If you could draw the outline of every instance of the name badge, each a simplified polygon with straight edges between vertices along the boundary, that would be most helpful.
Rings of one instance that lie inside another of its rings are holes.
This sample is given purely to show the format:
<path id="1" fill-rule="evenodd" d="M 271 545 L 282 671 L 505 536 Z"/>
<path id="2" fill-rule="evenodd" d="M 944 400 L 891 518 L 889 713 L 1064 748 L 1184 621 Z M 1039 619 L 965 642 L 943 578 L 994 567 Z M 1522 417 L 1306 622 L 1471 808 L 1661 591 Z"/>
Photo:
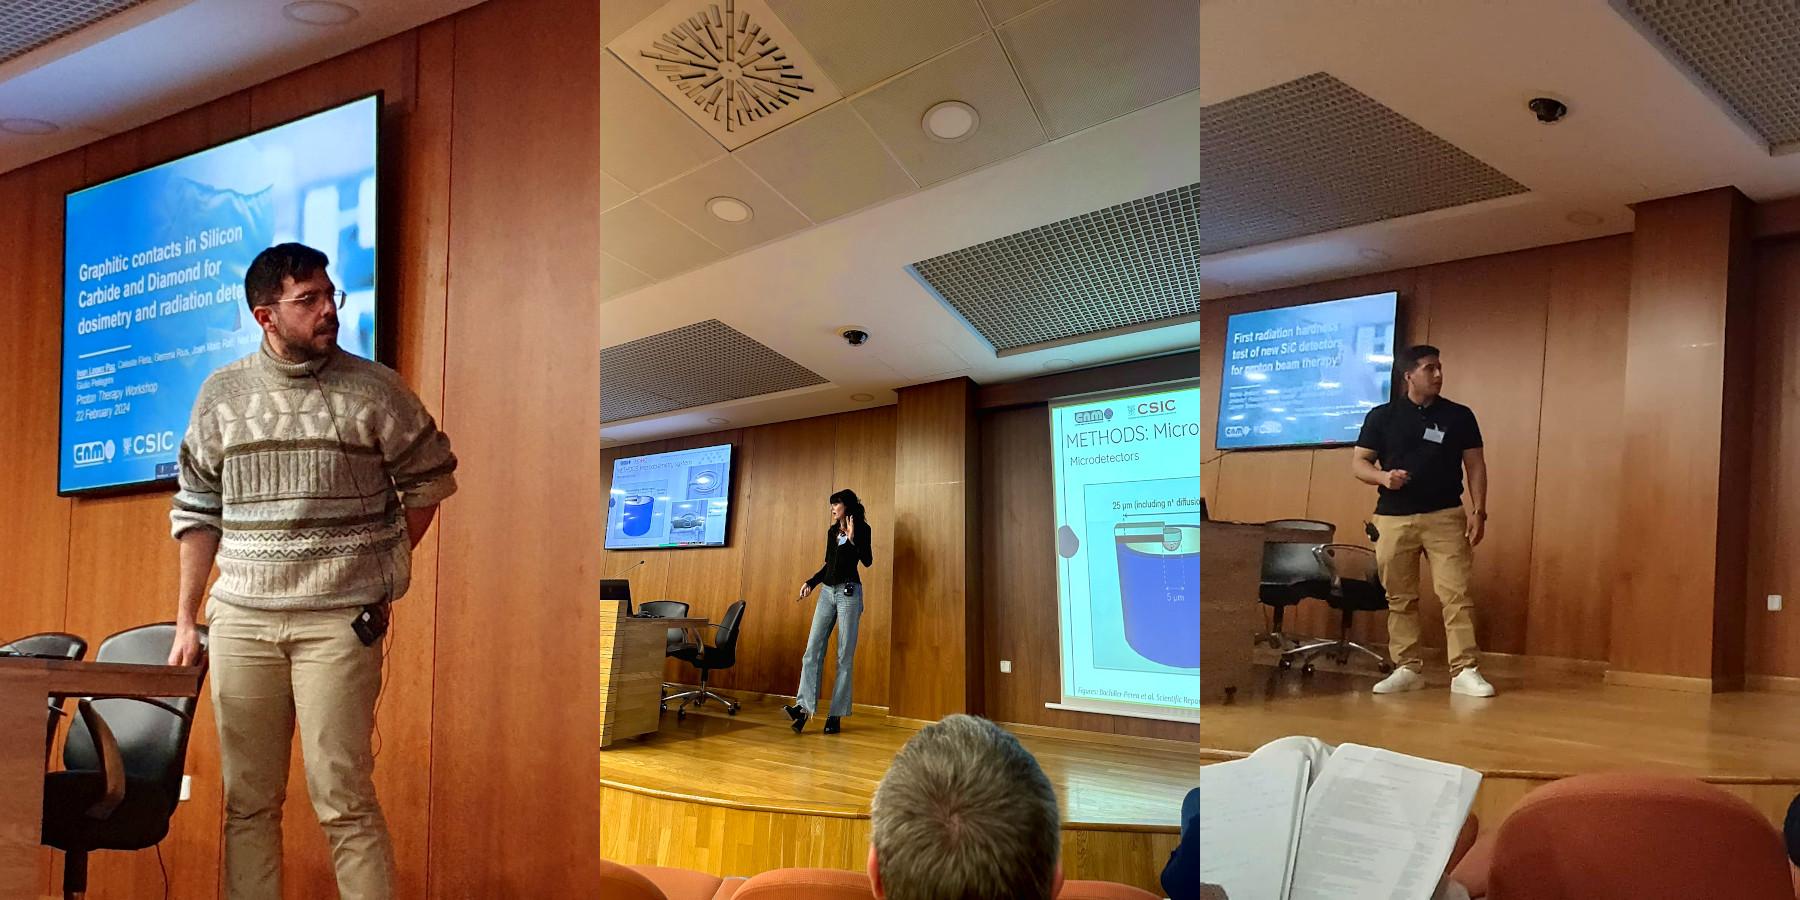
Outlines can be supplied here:
<path id="1" fill-rule="evenodd" d="M 1436 426 L 1429 426 L 1424 433 L 1424 439 L 1433 443 L 1442 444 L 1445 436 L 1445 432 Z"/>

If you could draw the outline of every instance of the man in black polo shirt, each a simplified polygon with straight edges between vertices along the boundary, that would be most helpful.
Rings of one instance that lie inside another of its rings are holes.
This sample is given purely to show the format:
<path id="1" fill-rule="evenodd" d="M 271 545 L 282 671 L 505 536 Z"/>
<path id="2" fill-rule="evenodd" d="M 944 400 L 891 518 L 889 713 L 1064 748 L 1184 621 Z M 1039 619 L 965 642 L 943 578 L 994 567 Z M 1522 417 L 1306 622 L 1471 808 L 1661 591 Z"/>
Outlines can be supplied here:
<path id="1" fill-rule="evenodd" d="M 1420 344 L 1404 352 L 1406 397 L 1369 410 L 1354 451 L 1352 471 L 1357 479 L 1380 488 L 1374 523 L 1380 534 L 1376 548 L 1380 577 L 1389 597 L 1389 653 L 1397 668 L 1373 688 L 1377 694 L 1423 689 L 1418 602 L 1419 559 L 1421 552 L 1430 559 L 1436 593 L 1442 605 L 1453 692 L 1480 697 L 1494 696 L 1494 688 L 1480 675 L 1470 585 L 1473 547 L 1481 541 L 1485 530 L 1487 475 L 1478 423 L 1471 409 L 1441 397 L 1443 372 L 1437 348 Z M 1464 498 L 1464 470 L 1468 476 L 1467 502 Z"/>

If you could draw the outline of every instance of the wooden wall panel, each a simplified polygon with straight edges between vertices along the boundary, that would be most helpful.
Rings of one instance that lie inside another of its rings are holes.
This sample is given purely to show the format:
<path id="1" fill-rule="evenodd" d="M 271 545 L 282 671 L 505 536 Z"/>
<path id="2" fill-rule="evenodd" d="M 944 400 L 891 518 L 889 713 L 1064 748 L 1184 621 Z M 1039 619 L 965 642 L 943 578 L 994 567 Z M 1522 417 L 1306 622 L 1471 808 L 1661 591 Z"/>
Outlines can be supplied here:
<path id="1" fill-rule="evenodd" d="M 597 5 L 576 0 L 492 0 L 456 17 L 444 425 L 471 437 L 458 447 L 462 490 L 442 511 L 431 760 L 429 894 L 444 897 L 579 893 L 597 881 L 598 813 L 581 782 L 598 770 L 598 723 L 589 704 L 597 694 L 596 588 L 603 518 L 597 466 L 598 348 L 601 343 L 597 268 L 598 106 Z"/>
<path id="2" fill-rule="evenodd" d="M 791 694 L 798 684 L 801 658 L 817 597 L 796 603 L 799 586 L 820 567 L 825 528 L 830 522 L 826 503 L 833 488 L 832 471 L 836 422 L 818 417 L 748 430 L 744 444 L 753 466 L 751 479 L 739 485 L 745 500 L 742 522 L 753 523 L 746 528 L 742 590 L 747 602 L 744 641 L 762 641 L 767 647 L 786 649 L 739 657 L 734 684 L 775 686 L 769 693 Z"/>
<path id="3" fill-rule="evenodd" d="M 1731 680 L 1713 650 L 1728 648 L 1741 659 L 1743 546 L 1730 538 L 1745 510 L 1733 500 L 1749 467 L 1732 458 L 1739 449 L 1731 406 L 1726 402 L 1739 383 L 1726 377 L 1736 361 L 1726 352 L 1737 310 L 1752 301 L 1731 276 L 1747 240 L 1748 203 L 1733 189 L 1722 189 L 1638 205 L 1632 247 L 1630 316 L 1625 367 L 1623 481 L 1628 486 L 1618 507 L 1617 527 L 1632 538 L 1619 545 L 1620 580 L 1611 623 L 1610 659 L 1614 671 Z M 1736 637 L 1716 635 L 1715 628 L 1736 623 Z M 1721 580 L 1737 578 L 1735 591 Z"/>
<path id="4" fill-rule="evenodd" d="M 1619 461 L 1622 451 L 1625 348 L 1629 294 L 1630 237 L 1624 236 L 1552 248 L 1539 446 L 1525 652 L 1531 655 L 1606 660 L 1619 533 L 1610 525 L 1621 487 Z"/>
<path id="5" fill-rule="evenodd" d="M 961 378 L 901 389 L 896 424 L 894 523 L 894 612 L 892 622 L 890 705 L 891 715 L 932 721 L 950 713 L 978 711 L 983 700 L 979 536 L 981 521 L 974 516 L 979 495 L 978 444 L 972 383 Z"/>
<path id="6" fill-rule="evenodd" d="M 1793 448 L 1800 445 L 1800 238 L 1759 245 L 1756 342 L 1751 348 L 1757 364 L 1751 394 L 1757 403 L 1750 480 L 1757 488 L 1749 503 L 1748 577 L 1744 600 L 1747 618 L 1746 643 L 1748 672 L 1761 675 L 1800 676 L 1800 605 L 1788 604 L 1779 612 L 1767 611 L 1766 596 L 1773 593 L 1800 600 L 1800 556 L 1791 551 L 1800 539 L 1800 471 L 1793 466 Z"/>
<path id="7" fill-rule="evenodd" d="M 1473 591 L 1478 640 L 1485 650 L 1518 653 L 1525 650 L 1526 614 L 1529 585 L 1539 417 L 1550 273 L 1542 250 L 1460 261 L 1432 267 L 1420 276 L 1431 299 L 1431 343 L 1441 349 L 1446 373 L 1444 395 L 1472 408 L 1481 426 L 1490 476 L 1488 507 L 1491 517 L 1483 543 L 1476 548 Z"/>
<path id="8" fill-rule="evenodd" d="M 834 490 L 847 488 L 855 491 L 869 512 L 874 565 L 862 571 L 866 601 L 860 625 L 853 694 L 858 703 L 887 706 L 893 601 L 894 569 L 892 554 L 894 543 L 893 520 L 895 479 L 896 407 L 889 406 L 837 416 L 837 428 Z M 835 673 L 835 660 L 829 670 Z"/>

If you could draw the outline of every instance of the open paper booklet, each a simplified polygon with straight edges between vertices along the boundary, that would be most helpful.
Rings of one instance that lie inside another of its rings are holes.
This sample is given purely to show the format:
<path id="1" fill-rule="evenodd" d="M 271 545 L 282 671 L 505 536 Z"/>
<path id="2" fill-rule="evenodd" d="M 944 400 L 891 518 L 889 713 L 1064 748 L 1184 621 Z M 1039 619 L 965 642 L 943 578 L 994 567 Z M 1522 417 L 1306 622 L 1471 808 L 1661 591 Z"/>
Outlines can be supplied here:
<path id="1" fill-rule="evenodd" d="M 1466 768 L 1352 743 L 1333 748 L 1315 739 L 1289 736 L 1267 744 L 1244 759 L 1201 767 L 1200 834 L 1202 882 L 1221 885 L 1232 900 L 1432 900 L 1480 782 L 1481 774 Z"/>

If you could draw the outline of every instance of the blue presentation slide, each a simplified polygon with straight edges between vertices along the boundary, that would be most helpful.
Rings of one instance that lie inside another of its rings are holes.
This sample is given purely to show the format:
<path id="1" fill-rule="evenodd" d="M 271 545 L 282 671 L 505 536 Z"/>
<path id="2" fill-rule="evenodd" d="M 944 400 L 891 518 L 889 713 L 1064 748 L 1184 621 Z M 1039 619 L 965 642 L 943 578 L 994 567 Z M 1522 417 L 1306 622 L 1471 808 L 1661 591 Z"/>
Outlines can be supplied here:
<path id="1" fill-rule="evenodd" d="M 731 444 L 616 459 L 608 504 L 605 543 L 606 549 L 647 549 L 681 547 L 721 546 L 725 544 L 730 483 Z"/>
<path id="2" fill-rule="evenodd" d="M 1293 307 L 1238 314 L 1228 319 L 1216 445 L 1219 450 L 1353 443 L 1368 409 L 1390 400 L 1395 344 L 1396 293 L 1390 292 Z"/>
<path id="3" fill-rule="evenodd" d="M 1158 717 L 1157 709 L 1198 710 L 1200 565 L 1199 390 L 1195 385 L 1053 404 L 1051 409 L 1062 664 L 1062 704 L 1111 712 L 1137 707 L 1140 715 Z"/>
<path id="4" fill-rule="evenodd" d="M 375 343 L 376 137 L 378 98 L 370 97 L 68 195 L 66 202 L 59 492 L 68 493 L 169 479 L 176 474 L 177 454 L 200 383 L 214 370 L 257 349 L 263 335 L 245 304 L 243 278 L 256 253 L 276 243 L 299 241 L 331 256 L 330 276 L 350 296 L 340 314 L 340 346 L 373 359 Z"/>

